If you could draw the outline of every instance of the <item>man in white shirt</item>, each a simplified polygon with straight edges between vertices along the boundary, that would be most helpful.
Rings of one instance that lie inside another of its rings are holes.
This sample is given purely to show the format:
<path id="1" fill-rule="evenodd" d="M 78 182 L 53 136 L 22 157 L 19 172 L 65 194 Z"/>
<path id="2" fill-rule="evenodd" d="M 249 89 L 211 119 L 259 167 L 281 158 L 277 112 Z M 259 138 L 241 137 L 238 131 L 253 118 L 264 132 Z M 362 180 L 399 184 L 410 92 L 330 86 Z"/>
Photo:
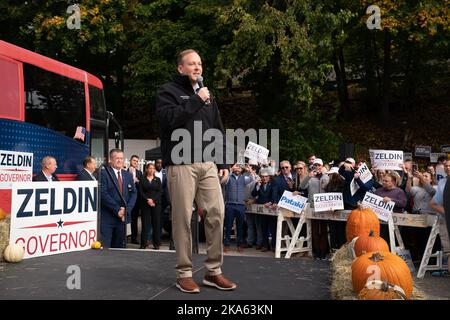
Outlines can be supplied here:
<path id="1" fill-rule="evenodd" d="M 50 156 L 47 156 L 42 159 L 41 166 L 41 170 L 37 175 L 33 177 L 32 181 L 48 181 L 50 182 L 55 181 L 59 181 L 58 177 L 54 174 L 57 168 L 57 163 L 55 158 Z"/>

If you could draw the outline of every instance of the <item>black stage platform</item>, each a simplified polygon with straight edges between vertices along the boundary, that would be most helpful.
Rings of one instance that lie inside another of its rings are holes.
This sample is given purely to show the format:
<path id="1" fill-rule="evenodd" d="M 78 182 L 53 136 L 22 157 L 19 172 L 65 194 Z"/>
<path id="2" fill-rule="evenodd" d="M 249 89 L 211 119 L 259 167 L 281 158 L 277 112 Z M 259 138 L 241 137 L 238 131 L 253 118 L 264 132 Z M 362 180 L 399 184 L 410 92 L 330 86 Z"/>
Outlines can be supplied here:
<path id="1" fill-rule="evenodd" d="M 188 294 L 180 292 L 175 286 L 175 252 L 161 252 L 138 250 L 89 250 L 85 251 L 29 259 L 17 264 L 0 264 L 0 299 L 54 299 L 71 300 L 76 299 L 99 300 L 123 299 L 151 300 L 330 300 L 329 281 L 329 261 L 317 261 L 307 258 L 280 259 L 261 257 L 235 256 L 224 256 L 223 274 L 238 284 L 238 288 L 230 293 L 203 286 L 201 282 L 205 270 L 203 264 L 205 255 L 194 255 L 194 278 L 199 284 L 202 291 L 198 294 Z M 81 289 L 67 289 L 67 281 L 74 273 L 65 273 L 70 265 L 79 265 L 81 277 Z"/>

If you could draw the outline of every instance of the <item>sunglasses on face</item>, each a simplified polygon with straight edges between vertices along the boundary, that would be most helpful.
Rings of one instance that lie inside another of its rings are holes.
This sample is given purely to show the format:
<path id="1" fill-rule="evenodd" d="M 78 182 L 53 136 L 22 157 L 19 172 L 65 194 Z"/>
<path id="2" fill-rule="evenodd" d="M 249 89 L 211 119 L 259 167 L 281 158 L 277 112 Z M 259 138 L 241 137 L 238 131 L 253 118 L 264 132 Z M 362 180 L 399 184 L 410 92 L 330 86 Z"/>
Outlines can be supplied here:
<path id="1" fill-rule="evenodd" d="M 289 169 L 289 167 L 281 167 L 281 169 Z"/>

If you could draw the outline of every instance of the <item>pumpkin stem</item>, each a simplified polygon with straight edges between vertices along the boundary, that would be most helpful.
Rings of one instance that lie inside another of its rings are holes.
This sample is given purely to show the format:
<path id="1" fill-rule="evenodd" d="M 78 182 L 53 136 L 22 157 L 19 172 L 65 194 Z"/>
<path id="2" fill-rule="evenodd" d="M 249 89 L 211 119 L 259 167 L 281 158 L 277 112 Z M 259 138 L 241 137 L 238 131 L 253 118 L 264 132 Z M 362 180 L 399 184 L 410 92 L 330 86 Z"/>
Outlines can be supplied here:
<path id="1" fill-rule="evenodd" d="M 358 201 L 357 204 L 358 210 L 362 210 L 360 211 L 364 210 L 364 208 L 361 201 Z"/>
<path id="2" fill-rule="evenodd" d="M 374 233 L 372 229 L 371 229 L 369 233 L 369 236 L 372 237 L 374 236 Z"/>
<path id="3" fill-rule="evenodd" d="M 379 253 L 380 252 L 375 252 L 369 259 L 374 262 L 384 261 L 382 260 L 384 260 L 384 256 Z"/>

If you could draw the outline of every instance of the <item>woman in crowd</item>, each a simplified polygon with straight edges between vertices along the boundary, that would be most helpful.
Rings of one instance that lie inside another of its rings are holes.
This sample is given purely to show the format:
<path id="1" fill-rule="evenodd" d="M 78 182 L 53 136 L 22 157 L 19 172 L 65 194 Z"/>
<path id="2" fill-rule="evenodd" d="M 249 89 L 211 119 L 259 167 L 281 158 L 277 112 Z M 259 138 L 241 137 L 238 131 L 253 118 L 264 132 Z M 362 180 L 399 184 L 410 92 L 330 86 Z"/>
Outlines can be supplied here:
<path id="1" fill-rule="evenodd" d="M 330 245 L 332 249 L 339 249 L 342 245 L 346 243 L 346 222 L 342 221 L 328 221 L 328 223 L 330 234 Z M 329 182 L 325 189 L 326 192 L 336 192 L 340 193 L 343 192 L 345 180 L 343 178 L 339 173 L 337 167 L 332 167 L 328 173 L 329 178 Z"/>
<path id="2" fill-rule="evenodd" d="M 413 201 L 412 214 L 431 214 L 435 215 L 438 213 L 429 206 L 430 201 L 436 192 L 436 182 L 434 176 L 428 171 L 422 173 L 417 171 L 413 173 L 408 172 L 408 180 L 406 186 L 406 192 L 412 197 Z M 410 242 L 409 246 L 411 249 L 411 255 L 418 260 L 422 257 L 418 254 L 424 251 L 431 229 L 430 227 L 428 228 L 419 228 L 419 230 L 411 230 L 408 233 Z M 445 220 L 440 217 L 439 224 L 439 236 L 442 250 L 445 252 L 450 252 L 450 248 L 448 232 L 446 226 Z M 413 176 L 419 179 L 418 186 L 412 186 Z"/>
<path id="3" fill-rule="evenodd" d="M 301 161 L 297 161 L 295 167 L 296 175 L 295 173 L 294 182 L 294 192 L 295 190 L 297 195 L 298 194 L 302 196 L 307 198 L 308 196 L 308 191 L 309 190 L 300 188 L 300 185 L 304 179 L 308 176 L 308 170 L 306 165 L 305 162 Z"/>
<path id="4" fill-rule="evenodd" d="M 314 161 L 312 169 L 306 178 L 300 183 L 300 189 L 308 189 L 308 201 L 313 209 L 314 205 L 314 194 L 319 193 L 324 193 L 326 187 L 329 182 L 329 178 L 327 174 L 323 172 L 323 161 L 317 157 Z M 313 219 L 311 222 L 312 240 L 312 245 L 313 253 L 316 259 L 326 260 L 326 257 L 329 251 L 327 225 L 326 221 Z"/>
<path id="5" fill-rule="evenodd" d="M 153 249 L 159 250 L 160 244 L 161 205 L 162 189 L 161 180 L 154 175 L 156 170 L 154 164 L 151 163 L 147 165 L 144 176 L 140 183 L 139 189 L 142 200 L 141 205 L 142 230 L 141 235 L 141 249 L 145 249 L 148 245 L 146 238 L 151 223 L 152 229 L 152 235 Z"/>
<path id="6" fill-rule="evenodd" d="M 388 202 L 393 201 L 395 204 L 392 212 L 403 213 L 407 202 L 406 194 L 402 189 L 397 186 L 398 175 L 391 172 L 384 175 L 382 182 L 382 187 L 376 190 L 374 193 L 379 196 L 382 197 L 384 202 Z M 380 236 L 384 238 L 387 241 L 389 241 L 389 237 L 388 228 L 386 224 L 382 224 L 380 227 Z"/>
<path id="7" fill-rule="evenodd" d="M 382 187 L 383 176 L 384 177 L 386 173 L 386 171 L 384 170 L 375 170 L 374 179 L 373 187 L 374 189 L 378 189 Z"/>
<path id="8" fill-rule="evenodd" d="M 382 183 L 382 187 L 376 190 L 375 194 L 383 198 L 384 201 L 387 202 L 393 201 L 395 204 L 393 211 L 397 213 L 403 213 L 407 201 L 405 192 L 397 186 L 397 180 L 399 176 L 391 172 L 386 174 L 383 178 Z"/>

